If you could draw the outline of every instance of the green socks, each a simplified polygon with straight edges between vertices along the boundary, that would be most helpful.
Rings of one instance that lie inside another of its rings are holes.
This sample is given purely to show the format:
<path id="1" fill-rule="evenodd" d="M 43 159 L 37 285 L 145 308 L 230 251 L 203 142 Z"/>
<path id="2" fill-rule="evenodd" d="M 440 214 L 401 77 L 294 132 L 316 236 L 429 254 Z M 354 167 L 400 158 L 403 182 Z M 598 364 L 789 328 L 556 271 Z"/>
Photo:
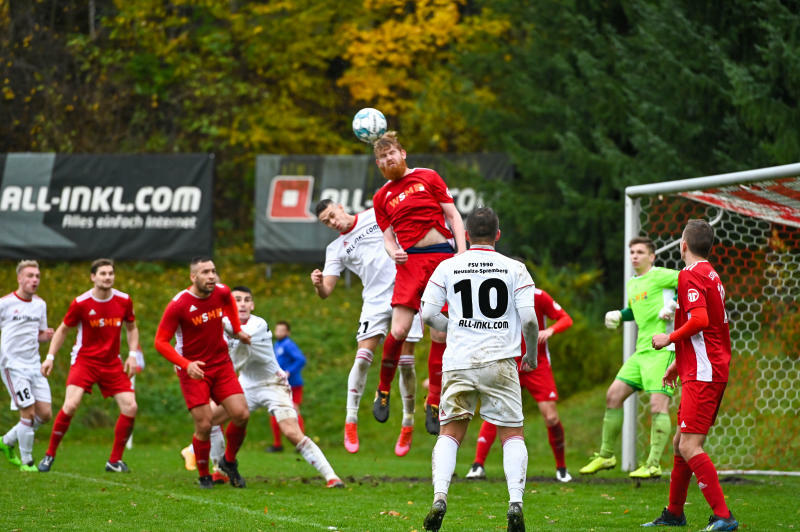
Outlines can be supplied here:
<path id="1" fill-rule="evenodd" d="M 617 441 L 621 432 L 623 423 L 623 408 L 616 408 L 614 409 L 606 409 L 603 421 L 602 436 L 602 441 L 601 445 L 600 456 L 604 458 L 609 458 L 613 456 Z M 668 417 L 666 422 L 670 423 Z"/>
<path id="2" fill-rule="evenodd" d="M 646 463 L 649 466 L 659 465 L 662 453 L 671 435 L 671 423 L 669 414 L 663 413 L 654 413 L 651 417 L 651 438 L 650 453 Z"/>

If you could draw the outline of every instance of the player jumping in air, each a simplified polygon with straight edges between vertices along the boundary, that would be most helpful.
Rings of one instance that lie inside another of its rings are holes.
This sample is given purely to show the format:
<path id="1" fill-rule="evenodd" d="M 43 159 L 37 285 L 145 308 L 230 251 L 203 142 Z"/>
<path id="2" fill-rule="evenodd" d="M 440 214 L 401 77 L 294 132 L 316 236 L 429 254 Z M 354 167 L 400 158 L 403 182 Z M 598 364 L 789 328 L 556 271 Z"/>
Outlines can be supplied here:
<path id="1" fill-rule="evenodd" d="M 120 408 L 120 413 L 115 426 L 113 447 L 104 470 L 111 472 L 128 472 L 129 468 L 122 459 L 126 443 L 133 429 L 136 414 L 138 409 L 131 379 L 137 371 L 137 354 L 139 350 L 139 333 L 135 321 L 132 301 L 129 295 L 113 288 L 115 280 L 115 263 L 109 259 L 97 259 L 91 265 L 90 269 L 93 288 L 73 300 L 62 322 L 53 335 L 46 359 L 41 368 L 42 374 L 48 377 L 52 370 L 55 355 L 63 345 L 69 329 L 77 327 L 79 332 L 71 354 L 72 362 L 68 377 L 64 403 L 53 424 L 48 450 L 38 465 L 39 472 L 50 471 L 59 446 L 85 393 L 90 393 L 94 384 L 98 385 L 103 397 L 113 396 Z M 120 338 L 123 325 L 125 328 L 129 354 L 123 365 L 120 355 Z"/>
<path id="2" fill-rule="evenodd" d="M 233 336 L 246 344 L 250 342 L 250 336 L 241 330 L 237 306 L 228 287 L 218 282 L 217 272 L 213 261 L 205 256 L 191 260 L 190 272 L 191 286 L 177 294 L 166 307 L 156 334 L 155 347 L 162 355 L 175 365 L 186 404 L 193 418 L 195 429 L 192 443 L 195 455 L 200 487 L 211 489 L 214 485 L 209 469 L 210 434 L 212 425 L 212 409 L 210 399 L 221 405 L 232 420 L 226 428 L 227 447 L 219 463 L 220 469 L 228 476 L 233 487 L 244 488 L 246 483 L 239 473 L 236 456 L 245 436 L 249 413 L 246 401 L 229 356 L 223 329 L 223 316 L 229 317 Z M 174 348 L 170 342 L 174 336 L 177 342 Z"/>
<path id="3" fill-rule="evenodd" d="M 19 410 L 20 420 L 0 440 L 0 450 L 12 464 L 27 472 L 37 471 L 32 457 L 35 430 L 52 417 L 50 388 L 46 378 L 41 371 L 41 357 L 39 351 L 39 343 L 49 341 L 53 335 L 53 329 L 47 327 L 46 302 L 36 294 L 40 280 L 40 271 L 37 261 L 23 260 L 16 267 L 18 289 L 0 299 L 0 375 L 11 397 L 11 408 Z M 14 456 L 13 449 L 19 443 L 20 458 Z"/>
<path id="4" fill-rule="evenodd" d="M 520 356 L 522 337 L 530 346 L 537 342 L 538 328 L 534 304 L 534 284 L 524 264 L 497 253 L 493 247 L 500 235 L 497 216 L 491 209 L 484 207 L 475 210 L 467 219 L 467 236 L 472 246 L 467 252 L 441 262 L 432 274 L 422 297 L 422 315 L 425 322 L 439 330 L 448 330 L 448 344 L 443 359 L 442 400 L 440 406 L 441 431 L 432 453 L 432 469 L 434 502 L 423 523 L 426 530 L 438 531 L 447 510 L 447 495 L 456 462 L 457 451 L 480 399 L 480 416 L 497 426 L 503 447 L 503 462 L 509 494 L 508 531 L 525 531 L 522 507 L 528 456 L 523 437 L 523 417 L 521 391 L 515 357 Z M 537 356 L 530 349 L 522 358 L 522 371 L 529 371 L 537 366 Z M 439 310 L 448 303 L 449 319 Z"/>
<path id="5" fill-rule="evenodd" d="M 423 168 L 408 168 L 406 164 L 406 152 L 398 140 L 395 132 L 387 132 L 374 143 L 374 151 L 377 166 L 388 181 L 373 197 L 376 220 L 384 236 L 384 246 L 391 259 L 396 263 L 396 275 L 391 304 L 393 308 L 390 332 L 384 340 L 380 381 L 373 406 L 373 414 L 378 421 L 385 422 L 389 414 L 389 394 L 403 344 L 411 328 L 415 313 L 419 311 L 420 299 L 431 273 L 441 261 L 452 256 L 454 251 L 449 239 L 455 239 L 457 255 L 466 249 L 463 222 L 444 181 L 434 170 Z M 441 386 L 441 361 L 445 347 L 446 333 L 431 331 L 432 342 L 428 360 L 429 370 L 429 393 L 426 402 L 426 428 L 430 433 L 438 434 L 438 411 Z"/>
<path id="6" fill-rule="evenodd" d="M 631 478 L 658 478 L 662 474 L 660 460 L 671 431 L 669 415 L 669 401 L 674 392 L 674 388 L 662 385 L 663 373 L 673 358 L 673 351 L 655 351 L 649 343 L 653 335 L 666 332 L 666 320 L 670 320 L 674 311 L 674 290 L 677 285 L 678 271 L 654 266 L 655 248 L 651 239 L 644 237 L 635 237 L 629 243 L 630 258 L 636 275 L 627 282 L 628 307 L 622 310 L 609 311 L 605 318 L 606 327 L 614 329 L 619 326 L 620 320 L 628 321 L 635 320 L 638 330 L 636 350 L 623 365 L 607 392 L 600 451 L 580 470 L 580 474 L 593 474 L 601 470 L 614 468 L 617 462 L 614 449 L 623 425 L 623 401 L 635 391 L 643 391 L 650 394 L 651 420 L 651 438 L 649 455 L 645 463 L 629 474 Z"/>
<path id="7" fill-rule="evenodd" d="M 696 476 L 698 486 L 713 512 L 705 530 L 736 531 L 738 523 L 726 503 L 715 466 L 702 448 L 708 433 L 716 418 L 728 380 L 730 363 L 732 354 L 728 318 L 725 308 L 725 290 L 717 273 L 708 261 L 714 237 L 713 228 L 703 220 L 695 219 L 688 222 L 683 232 L 680 246 L 681 256 L 686 266 L 678 275 L 678 307 L 675 317 L 675 331 L 670 334 L 656 334 L 651 339 L 652 347 L 659 350 L 670 344 L 675 343 L 675 360 L 668 367 L 663 377 L 664 385 L 675 386 L 680 377 L 682 393 L 677 416 L 678 428 L 673 441 L 674 460 L 669 487 L 669 504 L 658 518 L 642 526 L 686 526 L 684 507 L 692 474 Z"/>
<path id="8" fill-rule="evenodd" d="M 395 264 L 386 254 L 383 235 L 376 222 L 374 210 L 368 209 L 356 215 L 349 215 L 341 205 L 326 199 L 319 202 L 316 207 L 317 218 L 326 226 L 340 232 L 340 236 L 327 246 L 325 265 L 322 271 L 315 269 L 311 274 L 311 281 L 318 296 L 325 299 L 332 293 L 343 270 L 347 268 L 356 274 L 363 283 L 362 297 L 363 303 L 356 335 L 357 345 L 356 357 L 348 378 L 348 386 L 344 435 L 344 445 L 348 452 L 355 453 L 359 448 L 357 425 L 359 404 L 366 385 L 367 372 L 373 360 L 374 351 L 389 329 L 392 316 L 391 302 L 396 272 Z M 422 338 L 422 321 L 417 316 L 403 346 L 398 365 L 400 372 L 399 386 L 403 403 L 403 416 L 401 430 L 394 451 L 399 457 L 409 453 L 413 433 L 416 391 L 416 375 L 414 363 L 414 344 Z"/>
<path id="9" fill-rule="evenodd" d="M 569 482 L 572 478 L 567 469 L 565 459 L 565 445 L 564 430 L 560 421 L 556 405 L 558 395 L 550 361 L 548 342 L 550 337 L 571 327 L 573 321 L 563 308 L 546 292 L 537 288 L 533 292 L 539 330 L 537 346 L 538 367 L 530 372 L 521 371 L 521 360 L 517 360 L 520 384 L 526 389 L 536 401 L 548 431 L 548 438 L 556 463 L 556 479 L 562 482 Z M 474 463 L 465 477 L 469 479 L 486 479 L 484 464 L 496 436 L 497 428 L 490 422 L 484 420 L 479 433 Z M 547 327 L 545 322 L 547 318 L 556 321 Z M 526 345 L 523 341 L 522 349 L 523 355 L 526 351 Z"/>

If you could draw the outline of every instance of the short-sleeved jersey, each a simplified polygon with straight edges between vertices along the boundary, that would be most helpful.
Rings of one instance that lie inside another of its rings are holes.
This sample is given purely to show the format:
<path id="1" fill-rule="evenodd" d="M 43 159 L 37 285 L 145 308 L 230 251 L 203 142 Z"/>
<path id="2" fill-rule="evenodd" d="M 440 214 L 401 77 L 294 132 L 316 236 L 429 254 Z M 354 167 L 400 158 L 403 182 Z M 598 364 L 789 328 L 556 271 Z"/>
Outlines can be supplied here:
<path id="1" fill-rule="evenodd" d="M 681 270 L 678 280 L 678 297 L 679 307 L 676 311 L 675 322 L 676 329 L 682 327 L 688 320 L 694 308 L 705 307 L 708 315 L 709 323 L 707 327 L 691 337 L 678 341 L 676 345 L 676 361 L 680 381 L 727 382 L 731 357 L 731 345 L 728 319 L 725 307 L 725 290 L 717 273 L 708 261 L 700 261 Z"/>
<path id="2" fill-rule="evenodd" d="M 440 308 L 447 302 L 449 319 L 447 334 L 447 346 L 443 355 L 443 371 L 481 367 L 492 361 L 521 356 L 521 323 L 517 309 L 524 307 L 534 307 L 534 283 L 527 269 L 521 262 L 508 258 L 488 246 L 473 245 L 470 249 L 460 255 L 442 261 L 433 272 L 422 297 L 423 302 Z"/>
<path id="3" fill-rule="evenodd" d="M 105 300 L 97 299 L 90 290 L 79 296 L 72 301 L 63 320 L 64 325 L 78 328 L 76 340 L 71 353 L 72 364 L 78 358 L 85 362 L 89 361 L 104 364 L 112 364 L 120 355 L 120 347 L 121 329 L 124 323 L 130 323 L 135 321 L 132 301 L 129 295 L 116 289 L 112 289 L 111 296 Z"/>
<path id="4" fill-rule="evenodd" d="M 376 219 L 382 232 L 391 226 L 402 248 L 407 249 L 414 246 L 431 228 L 435 228 L 444 236 L 449 239 L 453 237 L 452 233 L 447 229 L 441 203 L 453 203 L 453 198 L 441 176 L 433 170 L 424 168 L 415 168 L 401 179 L 394 181 L 389 181 L 374 194 L 373 203 Z"/>
<path id="5" fill-rule="evenodd" d="M 652 350 L 651 340 L 654 335 L 665 333 L 667 325 L 665 321 L 658 318 L 658 314 L 668 299 L 674 298 L 674 292 L 678 283 L 678 271 L 661 267 L 654 267 L 643 275 L 635 276 L 628 280 L 627 287 L 628 305 L 632 310 L 638 329 L 636 351 L 647 351 Z"/>
<path id="6" fill-rule="evenodd" d="M 266 321 L 258 316 L 251 315 L 247 322 L 242 324 L 242 331 L 250 335 L 252 341 L 249 345 L 242 342 L 230 334 L 232 330 L 228 318 L 225 318 L 225 328 L 229 349 L 229 353 L 235 369 L 239 374 L 239 381 L 244 388 L 264 386 L 269 382 L 274 382 L 275 374 L 281 369 L 274 354 L 272 342 L 272 334 Z"/>
<path id="7" fill-rule="evenodd" d="M 0 299 L 0 367 L 15 369 L 34 369 L 40 367 L 41 363 L 38 338 L 39 332 L 47 329 L 46 302 L 35 294 L 30 301 L 19 297 L 14 291 Z"/>
<path id="8" fill-rule="evenodd" d="M 327 246 L 325 264 L 322 274 L 326 276 L 339 276 L 346 267 L 361 279 L 363 285 L 362 296 L 362 314 L 371 315 L 382 313 L 390 307 L 396 272 L 396 266 L 387 253 L 384 246 L 383 233 L 376 221 L 374 209 L 368 209 L 356 215 L 356 219 L 352 228 L 347 233 L 341 233 L 339 237 Z"/>
<path id="9" fill-rule="evenodd" d="M 214 289 L 208 297 L 200 298 L 187 289 L 177 294 L 167 306 L 158 327 L 160 335 L 175 337 L 175 351 L 190 361 L 203 361 L 206 365 L 204 369 L 215 364 L 230 363 L 228 345 L 224 336 L 223 318 L 236 308 L 230 289 L 225 284 L 217 283 Z"/>

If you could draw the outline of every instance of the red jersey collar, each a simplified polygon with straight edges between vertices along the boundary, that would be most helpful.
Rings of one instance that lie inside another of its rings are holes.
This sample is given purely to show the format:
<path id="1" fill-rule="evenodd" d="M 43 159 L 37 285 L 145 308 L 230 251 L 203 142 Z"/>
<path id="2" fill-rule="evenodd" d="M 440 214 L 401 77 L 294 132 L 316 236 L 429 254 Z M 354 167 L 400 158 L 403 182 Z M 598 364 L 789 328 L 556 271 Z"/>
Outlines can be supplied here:
<path id="1" fill-rule="evenodd" d="M 31 299 L 25 299 L 19 296 L 20 295 L 16 293 L 18 292 L 16 291 L 11 292 L 20 300 L 24 302 L 30 302 L 32 301 L 32 297 Z"/>
<path id="2" fill-rule="evenodd" d="M 476 250 L 480 250 L 496 252 L 495 248 L 493 246 L 481 244 L 475 244 L 470 246 L 470 248 L 466 251 Z"/>
<path id="3" fill-rule="evenodd" d="M 353 231 L 355 228 L 358 222 L 358 214 L 356 214 L 355 217 L 353 224 L 349 230 L 344 232 L 341 232 L 340 235 L 345 235 Z"/>

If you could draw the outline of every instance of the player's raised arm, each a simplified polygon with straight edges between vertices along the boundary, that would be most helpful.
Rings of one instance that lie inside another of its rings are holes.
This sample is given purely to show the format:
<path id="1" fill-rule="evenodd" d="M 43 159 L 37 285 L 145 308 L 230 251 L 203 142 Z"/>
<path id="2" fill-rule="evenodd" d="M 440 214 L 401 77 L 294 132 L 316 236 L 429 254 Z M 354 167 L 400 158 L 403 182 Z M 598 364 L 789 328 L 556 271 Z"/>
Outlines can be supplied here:
<path id="1" fill-rule="evenodd" d="M 318 269 L 314 269 L 310 275 L 311 281 L 317 295 L 322 299 L 326 299 L 333 291 L 338 281 L 338 276 L 330 275 L 323 275 L 322 271 Z"/>

